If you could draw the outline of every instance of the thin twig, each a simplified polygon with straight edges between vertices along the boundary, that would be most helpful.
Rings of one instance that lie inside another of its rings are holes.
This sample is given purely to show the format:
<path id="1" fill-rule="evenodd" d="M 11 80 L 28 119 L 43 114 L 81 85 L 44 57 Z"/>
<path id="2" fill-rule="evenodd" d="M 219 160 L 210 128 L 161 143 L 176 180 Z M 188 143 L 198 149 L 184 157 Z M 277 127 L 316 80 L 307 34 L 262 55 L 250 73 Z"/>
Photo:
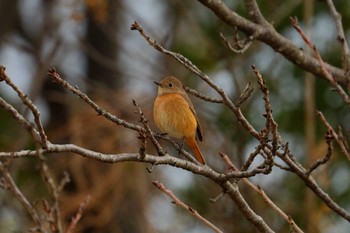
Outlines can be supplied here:
<path id="1" fill-rule="evenodd" d="M 53 221 L 50 222 L 51 226 L 52 224 L 52 229 L 56 229 L 54 232 L 62 233 L 63 231 L 61 219 L 60 204 L 59 198 L 60 196 L 60 190 L 53 178 L 53 177 L 47 165 L 43 155 L 39 153 L 40 165 L 40 166 L 43 178 L 45 182 L 46 183 L 52 198 L 53 204 L 52 208 L 53 216 Z"/>
<path id="2" fill-rule="evenodd" d="M 237 101 L 236 100 L 235 105 L 238 109 L 248 98 L 250 98 L 252 94 L 254 89 L 251 85 L 251 82 L 248 82 L 248 83 L 241 94 Z"/>
<path id="3" fill-rule="evenodd" d="M 323 123 L 327 129 L 331 134 L 334 138 L 340 147 L 341 150 L 348 160 L 350 161 L 350 154 L 346 147 L 346 146 L 342 140 L 340 139 L 338 135 L 332 127 L 324 116 L 322 112 L 321 111 L 317 111 L 317 114 L 320 118 Z"/>
<path id="4" fill-rule="evenodd" d="M 208 102 L 217 103 L 221 103 L 225 102 L 221 99 L 217 99 L 209 97 L 197 92 L 197 91 L 186 86 L 184 86 L 182 87 L 186 90 L 185 91 L 193 95 L 194 96 L 195 96 Z"/>
<path id="5" fill-rule="evenodd" d="M 143 112 L 140 107 L 136 101 L 137 100 L 133 100 L 133 105 L 136 107 L 137 111 L 140 116 L 141 121 L 144 126 L 144 127 L 146 131 L 146 136 L 147 134 L 150 138 L 152 142 L 156 148 L 158 153 L 160 156 L 164 156 L 165 154 L 165 153 L 159 143 L 154 136 L 154 135 L 150 128 L 148 124 L 148 122 Z"/>
<path id="6" fill-rule="evenodd" d="M 238 34 L 235 34 L 234 40 L 234 44 L 235 48 L 233 47 L 229 41 L 223 34 L 224 33 L 220 33 L 219 35 L 226 45 L 231 51 L 235 53 L 242 54 L 249 48 L 252 42 L 252 38 L 254 37 L 249 37 L 247 40 L 240 43 L 240 40 L 235 36 Z"/>
<path id="7" fill-rule="evenodd" d="M 84 93 L 80 91 L 77 87 L 74 87 L 66 81 L 61 78 L 54 68 L 50 68 L 48 72 L 49 77 L 51 77 L 53 81 L 54 82 L 59 84 L 66 88 L 76 95 L 93 108 L 98 114 L 99 115 L 103 116 L 107 119 L 118 125 L 140 132 L 145 132 L 144 128 L 138 125 L 133 124 L 121 119 L 110 113 L 108 111 L 101 108 Z"/>
<path id="8" fill-rule="evenodd" d="M 43 147 L 47 146 L 48 141 L 40 118 L 40 113 L 34 104 L 23 92 L 19 87 L 15 85 L 5 72 L 5 68 L 4 67 L 0 65 L 0 81 L 5 81 L 7 85 L 11 87 L 17 94 L 20 98 L 23 103 L 30 109 L 34 117 L 34 120 L 38 130 L 41 140 L 41 144 Z"/>
<path id="9" fill-rule="evenodd" d="M 213 230 L 214 232 L 219 233 L 223 233 L 221 230 L 208 220 L 199 214 L 196 210 L 191 207 L 187 205 L 178 198 L 176 197 L 172 191 L 168 189 L 161 183 L 157 181 L 153 181 L 152 183 L 161 191 L 163 192 L 173 200 L 173 203 L 183 208 L 191 213 L 191 214 L 202 222 Z"/>
<path id="10" fill-rule="evenodd" d="M 306 170 L 302 166 L 292 159 L 294 157 L 287 148 L 285 148 L 285 152 L 282 154 L 278 152 L 277 153 L 278 156 L 290 167 L 291 171 L 292 172 L 296 174 L 314 194 L 320 198 L 327 206 L 337 214 L 345 219 L 349 222 L 350 222 L 350 214 L 345 209 L 340 206 L 320 187 L 311 175 L 306 174 Z M 288 145 L 287 143 L 286 146 Z"/>
<path id="11" fill-rule="evenodd" d="M 323 158 L 319 159 L 313 163 L 310 167 L 306 172 L 307 175 L 309 175 L 320 166 L 326 164 L 330 159 L 333 153 L 333 148 L 332 141 L 334 138 L 333 134 L 329 131 L 328 130 L 325 136 L 325 139 L 328 146 L 326 155 Z"/>
<path id="12" fill-rule="evenodd" d="M 41 139 L 39 133 L 32 124 L 21 115 L 11 104 L 7 103 L 4 99 L 0 97 L 0 107 L 10 114 L 12 117 L 12 118 L 16 120 L 18 124 L 28 131 L 36 142 L 41 143 Z"/>
<path id="13" fill-rule="evenodd" d="M 331 86 L 335 89 L 347 105 L 349 108 L 350 106 L 350 98 L 346 92 L 344 90 L 338 83 L 336 80 L 329 71 L 326 66 L 319 52 L 316 47 L 307 36 L 300 27 L 296 18 L 290 17 L 290 20 L 293 26 L 301 36 L 304 41 L 312 50 L 315 56 L 319 63 L 319 65 L 325 77 L 329 82 Z"/>
<path id="14" fill-rule="evenodd" d="M 83 213 L 87 207 L 88 204 L 90 200 L 90 195 L 87 195 L 84 200 L 84 201 L 80 203 L 79 209 L 78 211 L 74 217 L 72 217 L 71 221 L 65 232 L 66 233 L 72 233 L 76 226 L 78 222 L 81 218 L 83 215 Z"/>
<path id="15" fill-rule="evenodd" d="M 261 150 L 261 145 L 258 145 L 253 152 L 251 152 L 248 158 L 245 162 L 241 168 L 242 172 L 243 171 L 249 170 L 248 169 L 253 162 L 256 156 L 260 154 Z"/>
<path id="16" fill-rule="evenodd" d="M 10 190 L 16 198 L 21 204 L 29 214 L 37 226 L 37 228 L 40 232 L 45 233 L 46 231 L 42 222 L 38 214 L 35 209 L 25 196 L 18 187 L 13 179 L 11 175 L 1 161 L 0 162 L 0 174 L 1 172 L 3 177 L 2 181 L 6 186 L 6 188 Z"/>
<path id="17" fill-rule="evenodd" d="M 330 12 L 333 17 L 335 21 L 337 32 L 337 39 L 339 42 L 341 46 L 342 50 L 342 66 L 346 75 L 349 80 L 350 78 L 350 50 L 347 42 L 346 39 L 342 23 L 342 17 L 336 9 L 332 0 L 326 0 L 327 4 L 329 8 Z M 347 81 L 350 82 L 350 80 Z"/>
<path id="18" fill-rule="evenodd" d="M 249 171 L 247 169 L 245 170 L 242 169 L 241 171 L 235 171 L 229 168 L 227 172 L 226 171 L 224 175 L 222 175 L 225 179 L 229 180 L 227 179 L 235 178 L 236 179 L 236 183 L 242 178 L 252 177 L 258 174 L 264 174 L 268 173 L 269 168 L 267 166 L 261 165 Z M 230 158 L 225 154 L 221 152 L 219 152 L 219 154 L 224 160 L 227 164 L 232 164 L 232 161 L 229 162 L 226 160 Z M 265 164 L 265 163 L 266 162 L 262 163 Z"/>
<path id="19" fill-rule="evenodd" d="M 256 76 L 257 80 L 257 81 L 264 96 L 263 98 L 265 103 L 266 116 L 265 114 L 265 116 L 267 120 L 266 123 L 266 129 L 268 129 L 268 131 L 271 131 L 272 137 L 272 153 L 275 154 L 278 144 L 279 141 L 278 126 L 275 120 L 274 119 L 272 112 L 272 107 L 270 102 L 269 91 L 264 80 L 261 75 L 259 71 L 254 64 L 253 66 L 252 64 L 252 68 Z"/>
<path id="20" fill-rule="evenodd" d="M 243 182 L 247 184 L 249 187 L 253 189 L 261 195 L 266 203 L 273 209 L 284 219 L 288 222 L 288 224 L 292 227 L 295 232 L 301 233 L 303 232 L 295 223 L 293 219 L 289 216 L 275 204 L 261 188 L 262 187 L 257 186 L 251 182 L 246 178 L 243 178 Z M 221 153 L 220 154 L 226 163 L 228 164 L 229 168 L 235 171 L 239 171 L 238 169 L 232 162 L 229 158 L 227 154 Z"/>

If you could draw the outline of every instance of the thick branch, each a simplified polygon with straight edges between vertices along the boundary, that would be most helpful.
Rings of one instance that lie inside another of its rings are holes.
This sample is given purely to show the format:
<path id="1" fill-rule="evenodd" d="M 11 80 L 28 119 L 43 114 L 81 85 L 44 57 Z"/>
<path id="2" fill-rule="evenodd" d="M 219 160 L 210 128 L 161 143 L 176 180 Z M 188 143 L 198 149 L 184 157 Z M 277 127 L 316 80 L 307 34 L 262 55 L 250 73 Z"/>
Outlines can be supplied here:
<path id="1" fill-rule="evenodd" d="M 239 15 L 235 12 L 230 9 L 225 5 L 224 1 L 218 0 L 196 0 L 201 3 L 213 11 L 215 15 L 228 25 L 232 27 L 237 27 L 241 31 L 249 35 L 251 35 L 256 39 L 265 43 L 275 50 L 277 52 L 283 55 L 287 59 L 295 64 L 299 66 L 303 69 L 317 76 L 325 77 L 323 72 L 317 60 L 304 52 L 299 48 L 291 41 L 281 35 L 270 25 L 268 26 L 254 23 L 246 19 Z M 342 83 L 346 83 L 346 77 L 343 70 L 325 63 L 326 67 L 337 81 Z"/>

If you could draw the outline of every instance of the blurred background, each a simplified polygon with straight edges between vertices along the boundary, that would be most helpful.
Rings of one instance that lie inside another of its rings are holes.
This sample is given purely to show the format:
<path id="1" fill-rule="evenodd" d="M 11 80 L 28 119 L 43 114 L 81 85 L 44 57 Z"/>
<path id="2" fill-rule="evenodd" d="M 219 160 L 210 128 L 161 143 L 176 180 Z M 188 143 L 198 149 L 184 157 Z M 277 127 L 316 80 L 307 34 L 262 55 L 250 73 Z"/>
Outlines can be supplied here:
<path id="1" fill-rule="evenodd" d="M 188 58 L 225 90 L 232 100 L 236 100 L 249 81 L 256 87 L 253 96 L 242 106 L 242 111 L 257 129 L 262 129 L 265 124 L 263 116 L 264 106 L 261 94 L 257 87 L 251 65 L 255 64 L 267 82 L 270 89 L 273 112 L 284 141 L 290 141 L 291 150 L 301 163 L 307 165 L 325 154 L 327 147 L 323 139 L 325 129 L 314 113 L 315 109 L 321 110 L 334 128 L 341 126 L 347 138 L 350 127 L 350 113 L 337 93 L 333 92 L 324 80 L 307 76 L 304 71 L 287 61 L 269 47 L 257 41 L 243 54 L 235 54 L 228 50 L 220 38 L 220 31 L 232 40 L 234 31 L 219 20 L 207 9 L 196 1 L 128 0 L 0 0 L 0 64 L 6 67 L 7 74 L 33 100 L 40 110 L 49 140 L 54 143 L 71 143 L 105 153 L 138 152 L 140 144 L 136 133 L 115 125 L 99 116 L 81 100 L 56 84 L 52 83 L 46 74 L 49 67 L 55 67 L 63 78 L 86 93 L 103 108 L 123 119 L 137 124 L 139 119 L 131 100 L 136 99 L 149 119 L 152 129 L 156 130 L 152 117 L 152 104 L 156 94 L 156 86 L 152 83 L 168 75 L 178 76 L 184 84 L 209 96 L 217 97 L 213 90 L 174 60 L 156 51 L 136 31 L 130 31 L 131 24 L 136 20 L 151 37 L 167 48 L 182 54 Z M 215 203 L 210 203 L 208 199 L 216 196 L 222 191 L 207 180 L 185 171 L 165 166 L 157 166 L 151 174 L 146 171 L 147 165 L 134 163 L 104 164 L 72 154 L 48 155 L 47 162 L 58 182 L 66 170 L 72 181 L 66 185 L 61 196 L 62 218 L 66 226 L 87 195 L 91 195 L 91 200 L 75 232 L 127 233 L 142 232 L 196 232 L 212 232 L 189 214 L 172 205 L 167 197 L 153 187 L 151 180 L 158 180 L 172 190 L 176 195 L 225 232 L 255 232 L 229 199 L 224 197 Z M 304 44 L 289 22 L 289 16 L 297 16 L 302 27 L 307 29 L 325 61 L 341 68 L 341 51 L 337 40 L 334 22 L 324 1 L 274 0 L 258 2 L 263 14 L 279 32 L 302 48 Z M 296 176 L 275 168 L 269 176 L 260 175 L 250 180 L 262 187 L 272 199 L 307 232 L 348 232 L 349 224 L 335 215 L 309 191 Z M 217 152 L 227 153 L 238 168 L 258 143 L 238 125 L 234 115 L 223 106 L 205 102 L 191 97 L 204 129 L 204 142 L 199 144 L 210 166 L 224 172 L 226 167 Z M 320 184 L 341 206 L 350 211 L 350 174 L 349 163 L 337 149 L 330 163 L 318 170 L 315 175 Z M 20 159 L 11 161 L 9 167 L 20 188 L 32 202 L 37 202 L 49 195 L 39 171 L 37 159 Z M 0 233 L 11 232 L 25 232 L 32 224 L 27 214 L 9 192 L 0 189 Z M 34 147 L 31 137 L 4 111 L 0 109 L 0 151 L 14 151 Z M 289 226 L 268 207 L 260 196 L 242 183 L 241 190 L 251 207 L 272 225 L 277 232 L 288 232 Z M 24 108 L 14 92 L 5 85 L 0 84 L 0 96 L 10 102 L 31 120 L 31 113 Z M 334 1 L 342 16 L 346 36 L 350 39 L 350 1 Z M 225 1 L 230 7 L 243 16 L 248 16 L 242 1 Z M 146 153 L 156 153 L 149 142 Z M 175 157 L 179 155 L 168 145 L 164 144 Z M 307 2 L 311 2 L 311 9 L 306 6 Z"/>

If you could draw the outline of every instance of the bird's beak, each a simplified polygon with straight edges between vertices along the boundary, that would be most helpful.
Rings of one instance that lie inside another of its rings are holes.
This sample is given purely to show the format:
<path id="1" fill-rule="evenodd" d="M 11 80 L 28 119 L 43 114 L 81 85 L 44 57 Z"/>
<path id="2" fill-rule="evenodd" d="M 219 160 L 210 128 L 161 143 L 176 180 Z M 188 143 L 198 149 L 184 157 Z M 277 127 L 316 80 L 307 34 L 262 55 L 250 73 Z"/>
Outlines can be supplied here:
<path id="1" fill-rule="evenodd" d="M 155 84 L 161 87 L 162 87 L 162 84 L 158 82 L 154 81 Z"/>

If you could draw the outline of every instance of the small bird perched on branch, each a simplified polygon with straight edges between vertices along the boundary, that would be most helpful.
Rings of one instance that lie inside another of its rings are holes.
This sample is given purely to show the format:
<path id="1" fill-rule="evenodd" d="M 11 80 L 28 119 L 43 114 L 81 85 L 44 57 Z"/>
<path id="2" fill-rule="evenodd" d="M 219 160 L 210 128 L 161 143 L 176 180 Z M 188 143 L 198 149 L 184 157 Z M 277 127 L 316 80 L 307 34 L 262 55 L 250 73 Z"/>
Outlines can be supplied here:
<path id="1" fill-rule="evenodd" d="M 202 140 L 202 134 L 197 115 L 191 102 L 180 81 L 174 77 L 170 76 L 165 78 L 159 83 L 155 82 L 158 86 L 158 94 L 154 102 L 153 113 L 154 120 L 159 129 L 164 133 L 167 133 L 169 136 L 177 138 L 182 138 L 191 149 L 196 159 L 202 164 L 207 164 L 202 154 L 196 141 L 196 139 Z"/>

